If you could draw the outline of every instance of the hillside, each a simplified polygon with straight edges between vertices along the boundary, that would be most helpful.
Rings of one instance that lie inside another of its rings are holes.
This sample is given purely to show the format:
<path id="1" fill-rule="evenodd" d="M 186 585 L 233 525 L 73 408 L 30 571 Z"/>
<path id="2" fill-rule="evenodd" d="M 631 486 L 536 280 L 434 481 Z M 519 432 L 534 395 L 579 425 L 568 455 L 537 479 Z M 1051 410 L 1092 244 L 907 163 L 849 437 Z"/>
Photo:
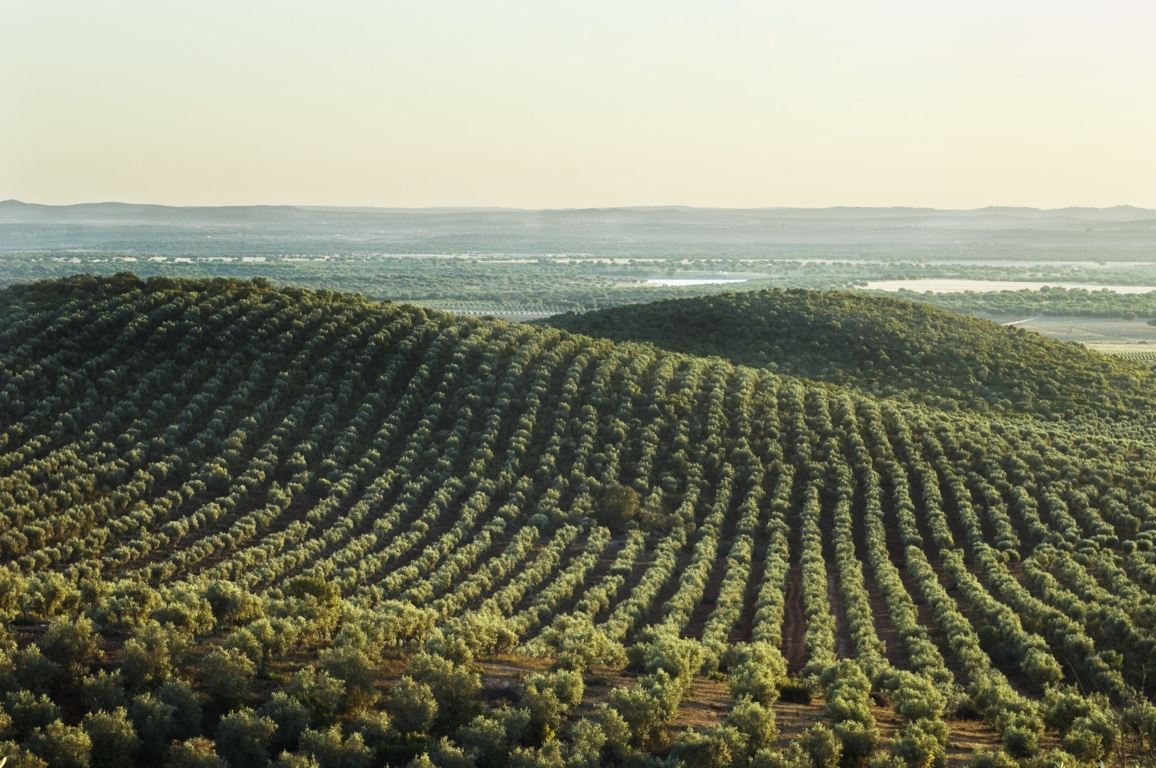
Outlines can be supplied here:
<path id="1" fill-rule="evenodd" d="M 718 355 L 741 365 L 763 367 L 779 373 L 852 387 L 879 396 L 897 396 L 950 409 L 959 407 L 1005 414 L 1024 413 L 1061 417 L 1092 413 L 1120 418 L 1151 412 L 1156 405 L 1156 374 L 1151 368 L 1115 360 L 1077 346 L 911 301 L 848 292 L 793 290 L 770 290 L 631 305 L 581 314 L 556 315 L 541 322 L 570 331 L 620 341 L 650 342 L 665 349 L 699 355 Z"/>
<path id="2" fill-rule="evenodd" d="M 1149 666 L 1156 656 L 1156 478 L 1153 445 L 1114 433 L 940 411 L 730 363 L 542 328 L 453 316 L 336 293 L 272 288 L 267 282 L 140 280 L 129 274 L 15 286 L 0 293 L 0 747 L 18 765 L 233 765 L 405 766 L 654 765 L 814 765 L 824 753 L 848 765 L 891 752 L 911 766 L 966 762 L 970 743 L 1002 751 L 990 760 L 1126 761 L 1132 766 L 1156 744 Z"/>

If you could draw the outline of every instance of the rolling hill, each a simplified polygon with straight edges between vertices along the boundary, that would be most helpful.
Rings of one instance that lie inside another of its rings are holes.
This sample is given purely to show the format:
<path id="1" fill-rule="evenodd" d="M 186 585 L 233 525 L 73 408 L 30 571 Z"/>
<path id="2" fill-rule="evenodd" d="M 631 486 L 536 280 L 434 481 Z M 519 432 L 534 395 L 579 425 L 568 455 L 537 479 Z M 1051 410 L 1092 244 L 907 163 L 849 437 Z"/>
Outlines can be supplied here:
<path id="1" fill-rule="evenodd" d="M 420 766 L 855 764 L 891 754 L 908 765 L 964 764 L 974 744 L 988 747 L 982 760 L 1130 760 L 1150 753 L 1156 731 L 1149 667 L 1156 655 L 1156 476 L 1151 443 L 1113 431 L 1106 418 L 1141 395 L 1107 392 L 1092 402 L 1102 421 L 1080 425 L 941 409 L 864 392 L 918 393 L 914 371 L 893 391 L 882 376 L 855 390 L 734 363 L 537 327 L 459 317 L 332 292 L 274 288 L 264 281 L 148 279 L 125 274 L 13 286 L 0 293 L 0 747 L 15 765 Z M 871 326 L 848 311 L 839 330 L 818 319 L 830 349 L 856 349 Z M 928 365 L 939 351 L 895 328 L 886 345 Z M 1039 360 L 1077 360 L 1049 347 Z M 1080 406 L 1070 387 L 1053 402 Z M 1006 348 L 1032 353 L 1013 333 Z M 1003 372 L 996 350 L 981 359 Z"/>
<path id="2" fill-rule="evenodd" d="M 1156 373 L 1149 368 L 1109 358 L 1076 345 L 1059 342 L 1031 333 L 907 300 L 848 292 L 799 290 L 749 292 L 630 305 L 592 312 L 554 316 L 541 322 L 570 331 L 620 341 L 650 342 L 664 349 L 698 355 L 718 355 L 741 365 L 761 367 L 784 374 L 851 387 L 878 396 L 900 397 L 949 409 L 964 408 L 1007 415 L 1028 413 L 1059 418 L 1095 414 L 1121 419 L 1151 413 L 1156 403 Z"/>

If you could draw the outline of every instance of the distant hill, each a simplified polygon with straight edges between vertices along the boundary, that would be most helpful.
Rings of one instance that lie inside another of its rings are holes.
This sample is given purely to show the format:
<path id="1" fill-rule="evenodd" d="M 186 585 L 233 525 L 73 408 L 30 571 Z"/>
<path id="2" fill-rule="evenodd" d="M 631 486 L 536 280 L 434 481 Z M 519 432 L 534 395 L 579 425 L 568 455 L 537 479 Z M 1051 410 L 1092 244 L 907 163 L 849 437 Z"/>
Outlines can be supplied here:
<path id="1" fill-rule="evenodd" d="M 1058 415 L 1089 413 L 1123 415 L 1130 411 L 1147 412 L 1156 402 L 1156 377 L 1150 369 L 1118 361 L 1074 345 L 1054 341 L 1039 335 L 911 301 L 846 292 L 769 290 L 632 305 L 587 313 L 555 316 L 541 322 L 570 331 L 616 340 L 649 342 L 666 349 L 699 355 L 717 355 L 739 363 L 824 382 L 852 386 L 877 395 L 900 396 L 942 407 Z"/>
<path id="2" fill-rule="evenodd" d="M 297 226 L 335 221 L 362 226 L 417 219 L 446 221 L 451 226 L 477 226 L 499 222 L 520 227 L 568 229 L 571 225 L 597 222 L 603 227 L 620 227 L 636 236 L 661 239 L 675 231 L 682 237 L 744 240 L 751 237 L 771 241 L 794 238 L 781 230 L 809 233 L 818 225 L 826 228 L 887 229 L 892 237 L 911 236 L 911 230 L 1080 230 L 1088 223 L 1156 222 L 1156 210 L 1132 207 L 1043 209 L 998 207 L 964 210 L 900 207 L 766 208 L 739 209 L 674 206 L 647 206 L 571 209 L 531 209 L 464 207 L 405 208 L 273 205 L 227 206 L 172 206 L 116 202 L 46 205 L 6 199 L 0 202 L 0 221 L 37 224 L 88 222 L 182 225 L 197 223 L 243 223 L 268 226 Z M 659 231 L 636 228 L 659 225 Z"/>

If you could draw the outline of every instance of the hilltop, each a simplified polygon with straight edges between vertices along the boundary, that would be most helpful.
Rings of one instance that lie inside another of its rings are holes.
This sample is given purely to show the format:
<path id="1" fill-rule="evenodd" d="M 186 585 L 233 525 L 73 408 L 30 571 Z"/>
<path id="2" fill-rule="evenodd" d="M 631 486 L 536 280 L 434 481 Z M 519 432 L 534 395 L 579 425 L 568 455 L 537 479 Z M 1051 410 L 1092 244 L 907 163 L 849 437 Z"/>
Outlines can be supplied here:
<path id="1" fill-rule="evenodd" d="M 549 318 L 541 322 L 573 332 L 620 341 L 648 342 L 669 350 L 698 355 L 718 355 L 739 364 L 858 389 L 879 396 L 899 397 L 950 409 L 961 408 L 1005 414 L 1032 414 L 1061 417 L 1087 413 L 1125 418 L 1131 414 L 1150 413 L 1156 405 L 1156 374 L 1150 368 L 1103 356 L 1078 345 L 1058 342 L 1029 332 L 907 300 L 848 292 L 775 289 L 632 305 L 578 314 L 570 313 Z"/>

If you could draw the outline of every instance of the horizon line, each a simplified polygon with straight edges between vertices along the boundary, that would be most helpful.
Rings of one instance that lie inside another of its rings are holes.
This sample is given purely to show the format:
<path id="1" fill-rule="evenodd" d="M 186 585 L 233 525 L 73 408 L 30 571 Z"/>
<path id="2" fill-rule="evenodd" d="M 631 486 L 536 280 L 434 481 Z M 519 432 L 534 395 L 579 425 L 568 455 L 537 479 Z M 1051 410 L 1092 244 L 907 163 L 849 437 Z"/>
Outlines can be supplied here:
<path id="1" fill-rule="evenodd" d="M 868 211 L 872 210 L 955 213 L 977 213 L 994 210 L 1047 212 L 1079 211 L 1106 211 L 1125 209 L 1156 213 L 1156 208 L 1146 208 L 1125 203 L 1108 206 L 1073 205 L 1045 208 L 1032 206 L 991 204 L 974 208 L 939 208 L 927 206 L 901 205 L 768 206 L 730 207 L 676 204 L 649 204 L 528 208 L 530 207 L 465 205 L 417 206 L 328 205 L 282 203 L 177 205 L 109 200 L 62 204 L 40 203 L 11 198 L 0 201 L 0 206 L 14 204 L 31 207 L 59 209 L 99 206 L 114 206 L 160 208 L 174 210 L 249 209 L 290 209 L 310 211 L 381 212 L 440 212 L 445 211 L 559 213 L 614 211 L 657 211 L 672 210 L 695 211 Z"/>

